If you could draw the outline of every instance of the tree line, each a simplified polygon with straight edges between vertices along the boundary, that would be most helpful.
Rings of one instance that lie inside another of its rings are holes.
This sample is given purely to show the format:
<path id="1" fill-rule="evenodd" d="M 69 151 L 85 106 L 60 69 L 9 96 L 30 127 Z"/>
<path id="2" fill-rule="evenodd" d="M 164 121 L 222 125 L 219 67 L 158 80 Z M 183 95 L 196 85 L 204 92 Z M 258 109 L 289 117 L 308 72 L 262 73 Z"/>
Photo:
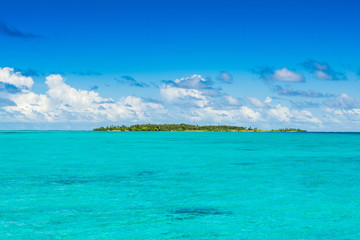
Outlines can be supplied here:
<path id="1" fill-rule="evenodd" d="M 101 127 L 93 129 L 95 131 L 217 131 L 221 132 L 234 131 L 251 131 L 260 132 L 266 130 L 261 130 L 257 128 L 245 127 L 234 126 L 220 125 L 215 125 L 203 126 L 184 124 L 137 124 L 129 126 L 122 125 L 117 126 L 111 125 L 112 126 Z M 273 130 L 269 130 L 269 132 L 307 132 L 304 130 L 292 128 L 282 128 L 284 129 Z"/>

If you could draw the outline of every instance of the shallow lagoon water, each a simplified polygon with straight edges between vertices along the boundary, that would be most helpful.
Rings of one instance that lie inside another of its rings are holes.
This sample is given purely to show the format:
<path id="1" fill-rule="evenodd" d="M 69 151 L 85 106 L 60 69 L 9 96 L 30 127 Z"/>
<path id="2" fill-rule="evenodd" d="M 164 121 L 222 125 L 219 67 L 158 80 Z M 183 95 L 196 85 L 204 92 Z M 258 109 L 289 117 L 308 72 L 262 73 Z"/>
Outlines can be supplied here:
<path id="1" fill-rule="evenodd" d="M 360 239 L 359 223 L 360 219 L 360 134 L 326 133 L 271 133 L 217 132 L 98 132 L 36 131 L 0 131 L 0 239 L 265 239 L 344 239 Z"/>

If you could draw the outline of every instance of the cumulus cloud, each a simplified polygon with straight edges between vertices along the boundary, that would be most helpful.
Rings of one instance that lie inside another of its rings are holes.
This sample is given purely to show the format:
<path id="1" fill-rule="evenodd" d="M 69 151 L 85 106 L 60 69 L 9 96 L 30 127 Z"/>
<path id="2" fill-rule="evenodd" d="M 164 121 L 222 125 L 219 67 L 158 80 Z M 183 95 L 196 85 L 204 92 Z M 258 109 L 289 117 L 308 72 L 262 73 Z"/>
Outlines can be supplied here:
<path id="1" fill-rule="evenodd" d="M 135 80 L 133 77 L 126 75 L 123 76 L 119 79 L 115 78 L 115 81 L 121 84 L 125 84 L 133 87 L 142 87 L 140 88 L 150 87 L 147 83 Z"/>
<path id="2" fill-rule="evenodd" d="M 199 91 L 195 89 L 190 89 L 180 88 L 174 87 L 170 85 L 164 85 L 160 90 L 161 95 L 168 101 L 178 103 L 186 102 L 188 104 L 194 105 L 200 107 L 204 107 L 208 104 L 209 100 Z"/>
<path id="3" fill-rule="evenodd" d="M 269 97 L 265 97 L 267 98 L 263 101 L 268 104 L 272 102 L 272 98 Z"/>
<path id="4" fill-rule="evenodd" d="M 171 80 L 162 81 L 163 85 L 160 89 L 160 92 L 163 98 L 168 101 L 184 107 L 205 107 L 226 108 L 230 108 L 233 106 L 238 106 L 242 105 L 240 99 L 232 96 L 226 93 L 219 89 L 213 87 L 214 83 L 210 78 L 204 78 L 200 75 L 194 75 L 187 77 L 181 78 L 173 81 Z"/>
<path id="5" fill-rule="evenodd" d="M 179 106 L 178 113 L 192 121 L 197 122 L 201 122 L 205 120 L 215 123 L 234 123 L 241 124 L 245 122 L 255 122 L 259 123 L 268 121 L 283 122 L 293 122 L 309 124 L 320 124 L 321 122 L 318 118 L 314 117 L 311 112 L 304 110 L 300 111 L 290 109 L 279 104 L 275 106 L 272 105 L 272 98 L 268 97 L 264 100 L 260 100 L 254 97 L 246 97 L 254 108 L 241 104 L 239 99 L 233 97 L 220 91 L 218 95 L 207 94 L 202 90 L 212 88 L 212 83 L 207 83 L 206 80 L 199 75 L 195 75 L 191 77 L 178 79 L 174 81 L 166 81 L 160 90 L 163 97 L 168 103 L 175 103 Z"/>
<path id="6" fill-rule="evenodd" d="M 269 116 L 278 120 L 281 121 L 289 122 L 290 120 L 293 116 L 290 112 L 290 110 L 286 107 L 284 107 L 279 104 L 274 108 L 270 109 L 269 108 L 268 112 L 267 112 Z"/>
<path id="7" fill-rule="evenodd" d="M 247 97 L 247 98 L 251 103 L 254 107 L 259 108 L 268 108 L 270 107 L 269 103 L 273 100 L 269 97 L 268 97 L 263 101 L 260 100 L 254 97 Z"/>
<path id="8" fill-rule="evenodd" d="M 257 69 L 253 69 L 252 71 L 259 76 L 261 80 L 271 83 L 276 81 L 287 82 L 304 82 L 304 77 L 300 74 L 288 69 L 289 68 L 283 68 L 275 70 L 271 68 L 267 67 L 262 67 Z"/>
<path id="9" fill-rule="evenodd" d="M 326 111 L 331 114 L 327 116 L 332 122 L 344 125 L 344 123 L 348 123 L 352 124 L 355 123 L 359 124 L 360 122 L 360 108 L 348 109 L 341 109 L 327 108 Z"/>
<path id="10" fill-rule="evenodd" d="M 166 81 L 160 90 L 163 97 L 167 103 L 173 104 L 177 104 L 178 114 L 189 119 L 190 121 L 201 122 L 206 119 L 208 122 L 219 123 L 240 124 L 253 122 L 258 124 L 268 122 L 276 122 L 280 123 L 293 122 L 307 124 L 321 124 L 321 121 L 309 111 L 303 110 L 293 110 L 279 104 L 272 106 L 272 98 L 268 97 L 264 100 L 260 100 L 254 97 L 248 96 L 247 99 L 251 105 L 247 106 L 241 103 L 238 99 L 231 96 L 220 91 L 218 95 L 207 94 L 202 90 L 212 88 L 212 82 L 208 83 L 199 75 L 195 75 L 191 77 L 178 79 L 174 81 Z"/>
<path id="11" fill-rule="evenodd" d="M 310 111 L 304 110 L 292 110 L 292 114 L 294 119 L 294 121 L 298 122 L 302 122 L 318 124 L 318 125 L 322 124 L 322 121 L 315 117 L 313 115 Z"/>
<path id="12" fill-rule="evenodd" d="M 209 96 L 216 97 L 221 95 L 219 90 L 214 88 L 213 86 L 214 82 L 209 78 L 204 78 L 200 75 L 195 74 L 190 77 L 187 77 L 174 80 L 174 81 L 170 80 L 166 80 L 162 81 L 165 86 L 169 87 L 187 89 L 193 89 L 198 91 L 202 93 L 201 94 Z"/>
<path id="13" fill-rule="evenodd" d="M 10 106 L 4 107 L 5 111 L 11 114 L 14 120 L 25 121 L 29 120 L 40 121 L 44 120 L 49 121 L 56 120 L 54 119 L 58 116 L 54 116 L 54 112 L 50 105 L 50 99 L 46 95 L 40 94 L 36 94 L 32 92 L 28 92 L 24 93 L 15 94 L 10 96 L 10 100 L 16 104 L 14 106 Z M 57 115 L 61 116 L 61 112 Z"/>
<path id="14" fill-rule="evenodd" d="M 344 109 L 351 109 L 360 108 L 360 101 L 357 100 L 353 97 L 349 96 L 345 93 L 342 93 L 341 95 L 334 99 L 324 101 L 324 104 L 329 107 L 331 108 Z"/>
<path id="15" fill-rule="evenodd" d="M 34 83 L 32 78 L 30 77 L 23 76 L 20 72 L 14 72 L 14 69 L 12 68 L 7 67 L 3 68 L 0 68 L 0 83 L 5 84 L 3 85 L 7 84 L 11 85 L 19 89 L 30 89 L 33 85 Z"/>
<path id="16" fill-rule="evenodd" d="M 47 77 L 45 82 L 48 87 L 46 94 L 39 94 L 29 91 L 25 91 L 15 94 L 9 95 L 9 100 L 15 103 L 10 106 L 3 107 L 4 110 L 11 115 L 14 120 L 25 121 L 65 121 L 69 122 L 74 121 L 92 121 L 96 122 L 103 121 L 109 121 L 127 120 L 129 121 L 150 120 L 152 115 L 154 118 L 166 112 L 162 104 L 150 102 L 147 102 L 140 98 L 131 96 L 124 97 L 117 101 L 110 98 L 102 98 L 95 91 L 78 90 L 66 84 L 65 81 L 61 75 L 51 75 Z"/>
<path id="17" fill-rule="evenodd" d="M 282 69 L 275 70 L 273 76 L 275 80 L 286 82 L 302 82 L 304 81 L 304 77 L 302 75 L 290 70 L 286 68 L 282 68 Z"/>
<path id="18" fill-rule="evenodd" d="M 354 127 L 353 123 L 360 124 L 360 101 L 359 101 L 345 93 L 344 93 L 339 96 L 335 98 L 324 101 L 324 105 L 328 107 L 324 110 L 328 113 L 326 116 L 328 120 L 334 123 L 341 124 L 345 127 Z"/>
<path id="19" fill-rule="evenodd" d="M 251 122 L 261 120 L 261 114 L 246 106 L 243 106 L 238 99 L 213 87 L 213 82 L 208 78 L 204 78 L 199 75 L 193 75 L 190 77 L 181 78 L 173 81 L 163 81 L 163 85 L 160 89 L 160 92 L 165 101 L 169 104 L 175 104 L 176 111 L 174 111 L 174 116 L 180 119 L 185 117 L 188 121 L 220 123 L 228 123 L 237 124 L 250 121 Z M 179 113 L 182 116 L 178 116 Z"/>
<path id="20" fill-rule="evenodd" d="M 217 80 L 222 81 L 220 82 L 228 83 L 228 84 L 232 83 L 233 80 L 233 76 L 228 72 L 223 71 L 217 76 Z"/>
<path id="21" fill-rule="evenodd" d="M 269 117 L 281 122 L 291 122 L 289 121 L 296 122 L 313 123 L 317 124 L 321 124 L 322 122 L 317 118 L 312 115 L 312 113 L 306 110 L 300 110 L 302 111 L 296 110 L 290 110 L 288 107 L 282 106 L 279 104 L 272 108 L 267 111 Z"/>
<path id="22" fill-rule="evenodd" d="M 261 121 L 261 114 L 246 106 L 242 106 L 234 109 L 216 109 L 212 107 L 196 108 L 191 108 L 180 112 L 181 117 L 186 117 L 189 121 L 198 122 L 202 122 L 206 121 L 207 122 L 218 123 L 224 124 L 222 123 L 242 124 L 245 122 L 252 122 Z"/>
<path id="23" fill-rule="evenodd" d="M 305 69 L 314 74 L 317 79 L 322 80 L 346 80 L 347 78 L 345 74 L 341 72 L 334 71 L 329 65 L 329 64 L 325 62 L 321 62 L 313 60 L 308 60 L 302 64 Z"/>
<path id="24" fill-rule="evenodd" d="M 96 103 L 113 102 L 113 100 L 109 99 L 104 99 L 99 96 L 99 94 L 93 91 L 79 90 L 73 88 L 65 83 L 65 82 L 61 75 L 51 75 L 46 78 L 46 83 L 49 88 L 47 94 L 51 99 L 56 100 L 66 105 L 73 107 L 77 107 L 82 108 L 91 105 L 92 103 Z"/>
<path id="25" fill-rule="evenodd" d="M 312 90 L 298 90 L 288 85 L 284 86 L 279 85 L 275 85 L 275 82 L 279 82 L 296 83 L 305 81 L 304 77 L 300 74 L 287 68 L 283 68 L 276 70 L 274 70 L 268 67 L 260 68 L 252 71 L 256 74 L 264 81 L 267 83 L 270 89 L 279 95 L 283 96 L 298 97 L 317 98 L 334 97 L 334 95 L 332 94 L 323 93 Z M 328 69 L 327 66 L 321 66 L 320 69 Z"/>
<path id="26" fill-rule="evenodd" d="M 0 121 L 20 122 L 115 122 L 119 123 L 142 122 L 185 122 L 197 124 L 226 124 L 247 126 L 255 124 L 259 127 L 264 126 L 274 127 L 287 125 L 291 127 L 298 125 L 302 126 L 321 126 L 324 121 L 353 123 L 360 121 L 360 102 L 345 93 L 337 97 L 332 96 L 323 103 L 327 108 L 322 110 L 316 102 L 290 102 L 280 98 L 273 98 L 260 99 L 250 96 L 243 99 L 228 94 L 221 89 L 216 89 L 211 79 L 204 79 L 199 75 L 195 75 L 170 81 L 163 81 L 159 91 L 162 97 L 162 101 L 132 96 L 123 96 L 116 100 L 100 96 L 95 90 L 97 86 L 93 86 L 91 91 L 73 88 L 60 74 L 54 74 L 46 77 L 47 90 L 42 93 L 35 93 L 32 89 L 34 83 L 32 78 L 24 75 L 9 68 L 2 68 L 0 72 Z M 280 88 L 279 92 L 300 96 L 304 96 L 317 98 L 330 96 L 310 91 L 299 91 L 288 88 Z M 317 108 L 315 114 L 306 108 Z"/>
<path id="27" fill-rule="evenodd" d="M 218 102 L 223 95 L 218 89 L 213 88 L 213 82 L 208 78 L 204 78 L 200 75 L 195 74 L 190 77 L 181 78 L 173 81 L 169 80 L 163 81 L 163 85 L 160 89 L 161 95 L 168 101 L 179 104 L 200 107 L 204 107 L 212 103 Z M 226 102 L 230 101 L 227 98 Z"/>
<path id="28" fill-rule="evenodd" d="M 228 104 L 233 105 L 240 105 L 240 103 L 238 99 L 230 95 L 225 95 L 224 97 L 227 101 Z"/>

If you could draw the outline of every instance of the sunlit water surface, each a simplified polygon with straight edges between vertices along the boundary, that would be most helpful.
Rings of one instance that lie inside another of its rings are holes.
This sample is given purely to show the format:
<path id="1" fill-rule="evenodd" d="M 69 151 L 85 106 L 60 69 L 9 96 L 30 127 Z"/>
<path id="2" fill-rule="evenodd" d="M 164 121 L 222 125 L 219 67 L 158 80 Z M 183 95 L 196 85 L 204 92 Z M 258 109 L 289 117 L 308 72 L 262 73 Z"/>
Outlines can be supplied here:
<path id="1" fill-rule="evenodd" d="M 79 132 L 45 131 L 0 131 L 0 239 L 197 239 L 272 239 L 276 240 L 289 239 L 360 239 L 360 134 L 324 133 L 245 133 L 223 132 Z"/>

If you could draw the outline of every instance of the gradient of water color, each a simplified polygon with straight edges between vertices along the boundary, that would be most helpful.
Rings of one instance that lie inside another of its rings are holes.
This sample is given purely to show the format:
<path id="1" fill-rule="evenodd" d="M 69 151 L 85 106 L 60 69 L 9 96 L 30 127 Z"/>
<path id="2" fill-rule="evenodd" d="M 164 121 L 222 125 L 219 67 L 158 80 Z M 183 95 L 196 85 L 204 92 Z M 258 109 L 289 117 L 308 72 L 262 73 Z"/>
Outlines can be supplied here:
<path id="1" fill-rule="evenodd" d="M 324 133 L 252 133 L 212 132 L 80 132 L 46 131 L 0 131 L 0 239 L 199 239 L 332 239 L 360 239 L 359 227 L 360 217 L 360 134 Z"/>

